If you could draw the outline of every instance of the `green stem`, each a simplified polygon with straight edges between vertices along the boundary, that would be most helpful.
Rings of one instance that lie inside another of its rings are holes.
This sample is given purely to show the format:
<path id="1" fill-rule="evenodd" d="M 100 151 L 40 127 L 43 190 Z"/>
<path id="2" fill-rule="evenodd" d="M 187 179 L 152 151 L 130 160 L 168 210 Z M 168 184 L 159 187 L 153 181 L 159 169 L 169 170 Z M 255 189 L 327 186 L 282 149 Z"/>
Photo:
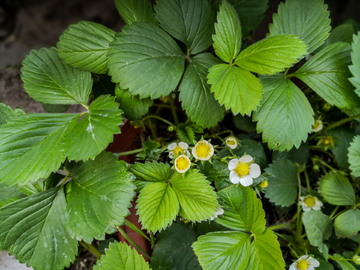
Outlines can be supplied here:
<path id="1" fill-rule="evenodd" d="M 307 186 L 307 192 L 310 193 L 311 191 L 310 183 L 308 175 L 306 170 L 306 168 L 304 172 Z"/>
<path id="2" fill-rule="evenodd" d="M 292 226 L 288 223 L 283 223 L 281 224 L 280 224 L 268 227 L 268 229 L 272 230 L 276 230 L 285 228 L 290 229 L 291 227 Z"/>
<path id="3" fill-rule="evenodd" d="M 151 239 L 138 228 L 132 223 L 126 219 L 125 220 L 125 225 L 129 227 L 131 229 L 139 234 L 145 238 L 149 241 L 151 242 Z"/>
<path id="4" fill-rule="evenodd" d="M 129 151 L 123 152 L 116 154 L 119 156 L 124 156 L 134 154 L 139 153 L 145 150 L 143 149 L 145 148 L 142 148 L 133 150 Z"/>
<path id="5" fill-rule="evenodd" d="M 301 207 L 299 201 L 298 202 L 297 213 L 297 220 L 296 233 L 297 239 L 301 234 L 301 216 L 300 218 Z M 299 200 L 300 200 L 301 194 L 301 189 L 302 189 L 300 177 L 299 173 L 297 174 L 298 182 L 298 189 L 299 187 L 298 194 L 298 200 Z"/>
<path id="6" fill-rule="evenodd" d="M 61 185 L 62 187 L 66 182 L 66 181 L 70 175 L 70 172 L 68 172 L 63 181 Z"/>
<path id="7" fill-rule="evenodd" d="M 312 150 L 319 151 L 328 155 L 332 158 L 334 158 L 334 156 L 330 153 L 325 150 L 321 147 L 319 146 L 315 146 L 313 145 L 308 147 Z"/>
<path id="8" fill-rule="evenodd" d="M 176 111 L 176 106 L 175 106 L 173 98 L 172 99 L 172 94 L 170 94 L 170 103 L 172 115 L 173 115 L 176 126 L 178 126 L 179 122 L 178 117 Z"/>
<path id="9" fill-rule="evenodd" d="M 354 115 L 350 117 L 343 119 L 328 126 L 323 130 L 326 131 L 334 128 L 348 122 L 357 118 L 360 118 L 360 114 L 356 114 L 358 115 Z"/>
<path id="10" fill-rule="evenodd" d="M 172 126 L 175 130 L 176 126 L 172 124 L 172 123 L 165 119 L 159 116 L 153 115 L 149 115 L 145 117 L 140 121 L 142 121 L 153 118 L 154 119 L 156 119 L 162 121 L 167 124 L 171 126 Z"/>
<path id="11" fill-rule="evenodd" d="M 335 214 L 337 211 L 339 207 L 340 206 L 336 206 L 334 210 L 332 212 L 330 216 L 331 219 Z"/>
<path id="12" fill-rule="evenodd" d="M 96 247 L 91 244 L 87 243 L 83 241 L 82 241 L 80 242 L 79 242 L 81 246 L 87 250 L 92 254 L 98 259 L 100 259 L 102 255 L 102 254 Z"/>
<path id="13" fill-rule="evenodd" d="M 146 257 L 150 260 L 151 258 L 147 253 L 132 240 L 119 226 L 116 226 L 116 227 L 118 230 L 124 237 L 127 241 L 137 249 Z"/>

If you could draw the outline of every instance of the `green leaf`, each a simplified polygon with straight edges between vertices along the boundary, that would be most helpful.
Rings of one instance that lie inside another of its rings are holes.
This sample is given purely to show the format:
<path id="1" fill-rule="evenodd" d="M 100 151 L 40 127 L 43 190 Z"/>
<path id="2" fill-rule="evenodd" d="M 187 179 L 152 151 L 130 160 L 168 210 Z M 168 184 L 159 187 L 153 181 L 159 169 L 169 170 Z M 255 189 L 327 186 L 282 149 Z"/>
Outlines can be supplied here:
<path id="1" fill-rule="evenodd" d="M 336 144 L 332 151 L 335 157 L 335 160 L 340 168 L 346 171 L 349 167 L 348 156 L 348 149 L 355 135 L 355 131 L 351 129 L 344 126 L 341 127 L 335 128 L 328 131 L 329 135 L 335 138 Z"/>
<path id="2" fill-rule="evenodd" d="M 140 95 L 141 98 L 151 97 L 153 100 L 162 96 L 166 96 L 176 88 L 183 73 L 184 69 L 184 55 L 174 40 L 164 31 L 155 25 L 144 23 L 138 23 L 131 26 L 126 26 L 122 28 L 122 32 L 118 33 L 115 40 L 110 45 L 111 48 L 108 54 L 109 60 L 108 65 L 109 73 L 112 77 L 112 81 L 120 84 L 120 89 L 129 89 L 130 95 Z"/>
<path id="3" fill-rule="evenodd" d="M 45 110 L 50 113 L 62 113 L 66 111 L 70 108 L 71 105 L 52 104 L 47 104 L 43 103 L 42 105 Z"/>
<path id="4" fill-rule="evenodd" d="M 8 122 L 9 122 L 9 120 L 13 119 L 25 114 L 25 113 L 22 109 L 18 108 L 17 107 L 14 111 L 13 109 L 0 102 L 0 126 Z"/>
<path id="5" fill-rule="evenodd" d="M 234 125 L 237 129 L 242 130 L 248 132 L 255 132 L 256 130 L 256 123 L 252 121 L 252 117 L 250 116 L 245 115 L 243 116 L 239 114 L 235 116 L 234 115 L 233 121 Z"/>
<path id="6" fill-rule="evenodd" d="M 180 123 L 177 128 L 176 131 L 177 134 L 180 140 L 189 144 L 193 144 L 193 143 L 195 139 L 195 132 L 194 130 L 189 123 Z"/>
<path id="7" fill-rule="evenodd" d="M 147 185 L 141 189 L 140 193 L 137 200 L 137 213 L 139 216 L 139 220 L 142 224 L 142 227 L 154 233 L 163 229 L 164 229 L 173 222 L 179 212 L 180 207 L 176 192 L 174 190 L 168 183 L 164 182 L 156 182 Z"/>
<path id="8" fill-rule="evenodd" d="M 172 186 L 176 194 L 180 204 L 180 213 L 182 217 L 188 220 L 195 222 L 195 221 L 200 222 L 200 221 L 210 219 L 214 214 L 218 205 L 216 193 L 213 190 L 213 188 L 203 175 L 196 170 L 190 170 L 184 175 L 175 171 L 171 179 Z"/>
<path id="9" fill-rule="evenodd" d="M 354 30 L 353 26 L 350 24 L 343 24 L 335 28 L 331 31 L 329 36 L 325 42 L 324 44 L 325 46 L 324 47 L 330 44 L 332 44 L 338 42 L 345 42 L 351 44 L 353 40 Z"/>
<path id="10" fill-rule="evenodd" d="M 213 160 L 211 165 L 209 162 L 205 162 L 204 164 L 198 163 L 197 166 L 200 170 L 201 173 L 204 174 L 209 182 L 215 182 L 215 186 L 217 190 L 220 190 L 227 187 L 232 185 L 232 184 L 229 179 L 229 172 L 227 164 L 215 159 L 216 160 Z"/>
<path id="11" fill-rule="evenodd" d="M 22 198 L 27 196 L 17 187 L 15 186 L 8 187 L 6 184 L 7 183 L 0 183 L 0 203 L 9 199 L 14 198 Z"/>
<path id="12" fill-rule="evenodd" d="M 160 26 L 171 35 L 185 44 L 191 54 L 196 54 L 209 48 L 213 42 L 211 37 L 214 31 L 214 20 L 210 5 L 208 1 L 200 0 L 158 0 L 155 7 L 156 17 L 160 23 Z"/>
<path id="13" fill-rule="evenodd" d="M 342 213 L 336 218 L 334 222 L 335 232 L 336 236 L 341 237 L 350 237 L 357 234 L 360 229 L 360 210 L 358 209 L 349 209 L 349 210 L 343 213 Z"/>
<path id="14" fill-rule="evenodd" d="M 224 107 L 219 105 L 219 103 L 215 100 L 214 96 L 210 91 L 210 85 L 207 84 L 206 77 L 208 73 L 208 69 L 214 65 L 222 62 L 208 53 L 204 53 L 193 57 L 191 62 L 187 68 L 179 88 L 180 93 L 179 98 L 182 103 L 182 107 L 186 110 L 186 114 L 190 117 L 192 121 L 204 128 L 209 128 L 214 126 L 223 119 L 225 111 Z"/>
<path id="15" fill-rule="evenodd" d="M 148 113 L 149 109 L 152 105 L 153 104 L 153 100 L 149 99 L 150 98 L 142 99 L 138 96 L 136 96 L 129 94 L 129 91 L 120 89 L 118 85 L 117 84 L 115 92 L 116 96 L 116 101 L 120 104 L 120 108 L 124 113 L 124 117 L 131 120 L 135 120 L 139 119 L 143 116 Z"/>
<path id="16" fill-rule="evenodd" d="M 320 191 L 322 195 L 328 203 L 335 205 L 355 205 L 356 198 L 355 197 L 355 193 L 353 188 L 349 181 L 346 177 L 339 173 L 332 173 L 334 174 L 329 174 L 324 177 L 320 180 Z"/>
<path id="17" fill-rule="evenodd" d="M 0 202 L 0 208 L 11 203 L 21 199 L 21 198 L 12 197 L 5 200 L 1 201 Z"/>
<path id="18" fill-rule="evenodd" d="M 118 104 L 114 101 L 114 97 L 109 95 L 103 95 L 96 99 L 89 107 L 89 111 L 70 133 L 66 135 L 65 143 L 64 143 L 69 160 L 86 160 L 92 157 L 92 159 L 107 147 L 113 140 L 113 135 L 120 133 L 119 125 L 122 124 L 121 110 L 118 109 Z"/>
<path id="19" fill-rule="evenodd" d="M 129 171 L 135 175 L 136 179 L 144 181 L 153 182 L 157 182 L 166 181 L 170 179 L 173 173 L 169 165 L 164 163 L 152 162 L 146 162 L 144 163 L 136 163 L 130 167 Z"/>
<path id="20" fill-rule="evenodd" d="M 348 160 L 350 164 L 350 170 L 352 171 L 351 174 L 356 177 L 359 177 L 360 175 L 360 136 L 356 136 L 357 137 L 354 137 L 352 143 L 351 141 L 350 146 L 348 149 Z"/>
<path id="21" fill-rule="evenodd" d="M 120 270 L 148 270 L 150 269 L 148 264 L 141 255 L 138 254 L 136 250 L 131 248 L 131 247 L 124 243 L 114 242 L 109 245 L 109 249 L 106 249 L 105 252 L 106 254 L 102 256 L 100 260 L 98 260 L 96 265 L 94 266 L 94 270 L 115 270 L 113 269 Z"/>
<path id="22" fill-rule="evenodd" d="M 272 230 L 266 229 L 264 233 L 255 236 L 255 238 L 251 245 L 251 252 L 248 265 L 246 270 L 276 270 L 285 269 L 285 264 L 277 237 Z"/>
<path id="23" fill-rule="evenodd" d="M 287 159 L 295 163 L 297 163 L 301 165 L 306 164 L 309 157 L 309 151 L 310 149 L 307 143 L 302 143 L 298 149 L 293 147 L 290 151 L 286 151 L 286 150 L 282 152 L 274 151 L 272 157 L 273 161 L 280 159 Z"/>
<path id="24" fill-rule="evenodd" d="M 268 174 L 268 186 L 266 189 L 265 197 L 269 198 L 271 202 L 275 203 L 276 205 L 287 206 L 291 205 L 295 202 L 297 195 L 297 167 L 294 163 L 289 160 L 285 159 L 281 159 L 275 161 L 271 164 L 265 170 Z"/>
<path id="25" fill-rule="evenodd" d="M 264 232 L 266 223 L 264 210 L 262 209 L 262 205 L 261 201 L 257 197 L 255 192 L 252 188 L 248 187 L 244 187 L 241 185 L 233 185 L 229 187 L 224 189 L 223 189 L 217 193 L 219 200 L 220 205 L 225 211 L 223 215 L 220 215 L 214 220 L 218 223 L 224 226 L 234 230 L 246 231 L 250 231 L 255 234 L 260 234 Z"/>
<path id="26" fill-rule="evenodd" d="M 215 24 L 215 33 L 212 37 L 214 43 L 213 46 L 215 50 L 216 55 L 221 59 L 226 62 L 231 63 L 236 57 L 240 51 L 242 38 L 241 31 L 241 27 L 238 15 L 234 9 L 227 1 L 223 1 L 220 7 L 220 9 L 217 15 L 217 21 Z"/>
<path id="27" fill-rule="evenodd" d="M 325 215 L 320 211 L 311 210 L 303 213 L 303 221 L 307 237 L 311 245 L 318 247 L 319 251 L 323 254 L 326 259 L 328 258 L 328 249 L 327 245 L 322 242 L 326 240 L 331 236 L 332 230 L 332 220 L 326 215 Z"/>
<path id="28" fill-rule="evenodd" d="M 66 131 L 74 126 L 78 120 L 79 116 L 75 114 L 31 114 L 21 116 L 0 127 L 0 168 L 1 182 L 6 182 L 9 186 L 17 183 L 23 185 L 30 181 L 35 181 L 41 178 L 45 178 L 49 176 L 51 172 L 57 170 L 65 159 L 63 142 Z"/>
<path id="29" fill-rule="evenodd" d="M 249 115 L 260 103 L 262 96 L 262 87 L 258 78 L 250 72 L 237 67 L 226 64 L 218 64 L 209 69 L 208 79 L 208 83 L 211 84 L 211 92 L 214 92 L 215 99 L 217 99 L 222 106 L 224 104 L 226 109 L 231 109 L 234 114 L 241 113 L 242 115 L 247 114 Z"/>
<path id="30" fill-rule="evenodd" d="M 91 243 L 94 238 L 99 239 L 105 239 L 105 233 L 114 233 L 114 225 L 122 225 L 124 222 L 124 217 L 130 214 L 128 209 L 131 205 L 131 201 L 135 194 L 132 190 L 136 187 L 131 183 L 132 175 L 126 172 L 126 164 L 122 161 L 117 161 L 117 158 L 110 153 L 103 152 L 93 160 L 90 160 L 82 164 L 75 172 L 71 174 L 73 178 L 67 185 L 67 199 L 68 203 L 66 209 L 69 219 L 68 225 L 71 229 L 74 238 Z"/>
<path id="31" fill-rule="evenodd" d="M 35 100 L 43 103 L 52 104 L 81 104 L 85 107 L 92 87 L 91 73 L 90 72 L 74 68 L 69 66 L 59 57 L 57 49 L 53 48 L 49 49 L 43 48 L 38 51 L 32 50 L 22 63 L 23 66 L 21 70 L 22 74 L 21 77 L 24 83 L 24 87 L 27 93 Z"/>
<path id="32" fill-rule="evenodd" d="M 314 122 L 312 107 L 304 94 L 294 83 L 284 77 L 283 75 L 279 74 L 279 75 L 268 77 L 262 77 L 261 82 L 262 83 L 264 92 L 262 100 L 259 107 L 253 117 L 258 122 L 257 127 L 257 132 L 263 132 L 263 141 L 268 143 L 269 149 L 275 149 L 280 151 L 289 150 L 294 146 L 297 148 L 300 146 L 301 142 L 306 140 Z"/>
<path id="33" fill-rule="evenodd" d="M 347 261 L 344 257 L 338 254 L 334 254 L 333 256 L 337 259 L 335 261 L 339 264 L 342 269 L 343 270 L 356 270 L 356 268 L 350 263 L 352 262 Z"/>
<path id="34" fill-rule="evenodd" d="M 194 227 L 190 224 L 185 224 L 182 222 L 172 224 L 169 228 L 157 235 L 155 244 L 153 250 L 151 261 L 151 264 L 154 269 L 177 269 L 198 270 L 202 270 L 202 269 L 194 252 L 191 247 L 192 243 L 196 241 L 198 236 Z"/>
<path id="35" fill-rule="evenodd" d="M 360 36 L 358 32 L 358 35 L 353 35 L 353 41 L 351 45 L 352 46 L 351 57 L 352 65 L 349 66 L 351 73 L 354 77 L 350 78 L 349 79 L 352 84 L 356 89 L 357 90 L 355 90 L 358 95 L 360 95 Z"/>
<path id="36" fill-rule="evenodd" d="M 160 155 L 162 151 L 161 151 L 160 147 L 161 147 L 160 143 L 156 141 L 152 141 L 150 135 L 144 143 L 143 141 L 143 151 L 136 155 L 136 159 L 138 160 L 151 161 L 155 161 L 159 160 Z"/>
<path id="37" fill-rule="evenodd" d="M 350 55 L 351 48 L 349 44 L 345 43 L 335 43 L 327 46 L 314 56 L 298 70 L 293 74 L 304 82 L 327 102 L 332 105 L 336 105 L 337 107 L 350 109 L 354 107 L 359 107 L 360 99 L 355 93 L 352 85 L 348 80 L 350 74 L 348 66 L 351 62 Z"/>
<path id="38" fill-rule="evenodd" d="M 306 46 L 297 36 L 291 35 L 276 35 L 264 39 L 248 47 L 239 54 L 235 60 L 235 64 L 244 69 L 253 72 L 264 75 L 268 74 L 272 75 L 278 72 L 282 72 L 286 68 L 290 67 L 306 54 Z M 275 57 L 277 61 L 273 61 Z"/>
<path id="39" fill-rule="evenodd" d="M 227 0 L 233 7 L 236 11 L 240 19 L 241 23 L 241 28 L 242 36 L 246 37 L 247 36 L 251 36 L 253 30 L 257 29 L 260 25 L 265 16 L 265 12 L 268 8 L 268 0 L 259 0 L 255 1 L 251 0 L 245 0 L 241 1 L 235 0 Z"/>
<path id="40" fill-rule="evenodd" d="M 108 60 L 106 54 L 110 48 L 109 45 L 115 38 L 116 32 L 100 24 L 87 21 L 81 21 L 77 23 L 70 25 L 59 38 L 57 45 L 59 55 L 68 65 L 95 73 L 102 74 L 106 74 L 108 71 L 107 64 Z"/>
<path id="41" fill-rule="evenodd" d="M 126 24 L 130 25 L 137 22 L 145 22 L 152 23 L 157 25 L 157 21 L 154 14 L 152 7 L 151 1 L 149 0 L 115 0 L 115 4 L 118 11 L 121 16 L 125 22 Z"/>
<path id="42" fill-rule="evenodd" d="M 212 269 L 225 270 L 231 269 L 234 270 L 244 270 L 248 263 L 248 258 L 250 254 L 250 236 L 244 233 L 238 232 L 212 232 L 199 237 L 197 241 L 193 245 L 194 250 L 199 259 L 200 263 L 204 270 Z"/>
<path id="43" fill-rule="evenodd" d="M 331 29 L 329 15 L 329 11 L 327 11 L 327 5 L 325 5 L 323 0 L 293 0 L 280 3 L 277 14 L 274 14 L 273 19 L 273 24 L 269 25 L 270 35 L 275 36 L 273 35 L 289 34 L 298 35 L 300 39 L 304 41 L 308 48 L 308 52 L 309 54 L 321 46 L 328 36 Z"/>
<path id="44" fill-rule="evenodd" d="M 33 267 L 35 269 L 48 269 L 61 270 L 65 267 L 69 267 L 71 262 L 73 262 L 77 253 L 77 241 L 71 237 L 68 231 L 68 224 L 67 216 L 65 212 L 66 202 L 65 195 L 62 187 L 57 187 L 22 199 L 0 208 L 0 227 L 2 228 L 0 232 L 0 249 L 6 250 L 15 255 L 15 258 L 21 262 Z"/>

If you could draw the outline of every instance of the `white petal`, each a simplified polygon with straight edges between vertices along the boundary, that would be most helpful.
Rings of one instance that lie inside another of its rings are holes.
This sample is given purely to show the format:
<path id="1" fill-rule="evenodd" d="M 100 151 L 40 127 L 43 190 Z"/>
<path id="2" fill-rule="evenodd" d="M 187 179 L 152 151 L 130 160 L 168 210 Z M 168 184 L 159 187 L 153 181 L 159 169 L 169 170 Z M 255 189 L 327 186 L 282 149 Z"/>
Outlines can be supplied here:
<path id="1" fill-rule="evenodd" d="M 311 208 L 304 204 L 303 207 L 303 211 L 307 212 L 307 211 L 311 210 Z"/>
<path id="2" fill-rule="evenodd" d="M 296 262 L 295 262 L 292 264 L 291 265 L 289 268 L 289 270 L 296 270 L 295 265 L 296 267 Z"/>
<path id="3" fill-rule="evenodd" d="M 254 163 L 250 165 L 250 174 L 249 174 L 252 178 L 256 178 L 260 176 L 261 172 L 260 167 L 258 164 Z"/>
<path id="4" fill-rule="evenodd" d="M 240 182 L 240 177 L 233 171 L 231 171 L 230 174 L 230 182 L 234 184 L 236 184 Z"/>
<path id="5" fill-rule="evenodd" d="M 313 266 L 309 265 L 311 266 L 308 266 L 306 270 L 315 270 Z"/>
<path id="6" fill-rule="evenodd" d="M 301 202 L 304 202 L 305 197 L 303 196 L 300 197 Z"/>
<path id="7" fill-rule="evenodd" d="M 167 148 L 169 150 L 174 150 L 176 148 L 177 144 L 177 143 L 174 142 L 174 143 L 169 144 Z"/>
<path id="8" fill-rule="evenodd" d="M 323 206 L 323 204 L 316 196 L 315 198 L 315 204 L 321 207 Z"/>
<path id="9" fill-rule="evenodd" d="M 169 158 L 172 159 L 174 158 L 173 153 L 169 153 Z"/>
<path id="10" fill-rule="evenodd" d="M 239 159 L 232 159 L 228 164 L 228 169 L 232 171 L 235 169 L 239 162 Z"/>
<path id="11" fill-rule="evenodd" d="M 186 156 L 189 158 L 190 158 L 190 153 L 187 149 L 187 151 L 185 151 Z"/>
<path id="12" fill-rule="evenodd" d="M 321 209 L 321 206 L 315 203 L 312 208 L 313 210 L 317 210 L 316 211 Z"/>
<path id="13" fill-rule="evenodd" d="M 246 155 L 242 157 L 238 160 L 241 162 L 245 162 L 248 163 L 252 161 L 253 159 L 250 155 Z"/>
<path id="14" fill-rule="evenodd" d="M 312 267 L 319 267 L 320 264 L 319 261 L 311 257 L 310 256 L 307 260 L 310 264 Z"/>
<path id="15" fill-rule="evenodd" d="M 187 143 L 183 142 L 180 142 L 179 145 L 181 148 L 186 150 L 187 148 L 188 150 L 188 146 L 189 147 Z"/>
<path id="16" fill-rule="evenodd" d="M 252 184 L 253 184 L 253 178 L 251 176 L 247 175 L 248 176 L 245 176 L 241 178 L 240 177 L 240 182 L 244 187 L 249 186 Z"/>
<path id="17" fill-rule="evenodd" d="M 193 147 L 192 150 L 192 155 L 197 159 L 198 159 L 195 152 L 195 147 Z"/>
<path id="18" fill-rule="evenodd" d="M 217 214 L 219 215 L 223 215 L 224 214 L 224 210 L 220 207 L 216 208 L 217 210 Z"/>

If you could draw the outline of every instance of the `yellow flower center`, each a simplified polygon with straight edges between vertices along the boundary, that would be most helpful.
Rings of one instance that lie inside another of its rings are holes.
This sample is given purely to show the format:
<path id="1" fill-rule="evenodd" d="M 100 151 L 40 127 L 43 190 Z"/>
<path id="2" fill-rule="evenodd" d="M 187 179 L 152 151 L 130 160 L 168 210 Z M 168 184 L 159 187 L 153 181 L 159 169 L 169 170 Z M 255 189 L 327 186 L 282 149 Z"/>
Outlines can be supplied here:
<path id="1" fill-rule="evenodd" d="M 320 125 L 320 121 L 315 121 L 314 126 L 313 124 L 312 129 L 317 129 Z"/>
<path id="2" fill-rule="evenodd" d="M 268 185 L 268 181 L 264 180 L 266 181 L 261 182 L 259 185 L 261 188 L 266 188 Z"/>
<path id="3" fill-rule="evenodd" d="M 333 144 L 333 140 L 332 137 L 328 136 L 325 136 L 321 138 L 321 143 L 325 146 L 329 146 Z"/>
<path id="4" fill-rule="evenodd" d="M 230 139 L 225 142 L 229 145 L 233 145 L 232 146 L 236 144 L 236 142 L 232 139 Z"/>
<path id="5" fill-rule="evenodd" d="M 184 149 L 177 145 L 173 150 L 172 153 L 177 156 L 183 154 L 184 154 Z"/>
<path id="6" fill-rule="evenodd" d="M 248 175 L 250 171 L 250 166 L 245 162 L 239 162 L 234 170 L 238 176 L 242 178 L 244 176 Z"/>
<path id="7" fill-rule="evenodd" d="M 195 147 L 195 152 L 197 157 L 202 159 L 207 158 L 211 155 L 211 148 L 209 144 L 204 142 L 198 142 Z"/>
<path id="8" fill-rule="evenodd" d="M 176 168 L 180 171 L 187 170 L 190 166 L 190 161 L 188 157 L 184 156 L 182 156 L 178 157 L 175 161 L 175 164 Z"/>
<path id="9" fill-rule="evenodd" d="M 305 270 L 309 268 L 307 267 L 311 264 L 305 260 L 307 259 L 302 259 L 298 261 L 297 260 L 295 267 L 297 268 L 295 269 L 301 270 Z"/>
<path id="10" fill-rule="evenodd" d="M 313 207 L 315 203 L 315 199 L 314 197 L 309 195 L 310 196 L 308 196 L 304 199 L 304 203 L 309 207 Z"/>

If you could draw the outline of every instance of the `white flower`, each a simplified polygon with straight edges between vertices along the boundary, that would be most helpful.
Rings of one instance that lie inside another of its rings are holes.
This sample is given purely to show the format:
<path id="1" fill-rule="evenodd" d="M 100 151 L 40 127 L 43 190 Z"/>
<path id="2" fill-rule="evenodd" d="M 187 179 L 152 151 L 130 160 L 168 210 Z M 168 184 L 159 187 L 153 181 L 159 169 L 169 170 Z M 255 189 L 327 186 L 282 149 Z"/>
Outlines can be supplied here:
<path id="1" fill-rule="evenodd" d="M 176 158 L 174 163 L 175 167 L 176 170 L 180 173 L 185 173 L 190 168 L 191 162 L 188 156 L 184 155 L 181 155 Z"/>
<path id="2" fill-rule="evenodd" d="M 204 140 L 200 141 L 198 141 L 192 150 L 192 153 L 195 158 L 204 161 L 208 160 L 213 156 L 214 152 L 214 148 L 212 144 Z"/>
<path id="3" fill-rule="evenodd" d="M 260 176 L 261 172 L 259 164 L 253 163 L 249 165 L 253 160 L 253 159 L 250 155 L 246 155 L 238 159 L 233 159 L 229 162 L 228 167 L 230 171 L 230 181 L 234 184 L 236 184 L 240 182 L 243 186 L 250 186 L 253 182 L 253 178 L 256 178 Z"/>
<path id="4" fill-rule="evenodd" d="M 321 130 L 322 130 L 323 126 L 322 121 L 319 119 L 317 119 L 312 127 L 312 131 L 311 129 L 312 132 L 317 132 Z"/>
<path id="5" fill-rule="evenodd" d="M 226 138 L 225 141 L 227 146 L 231 149 L 235 149 L 238 145 L 237 139 L 233 136 L 230 136 Z"/>
<path id="6" fill-rule="evenodd" d="M 301 196 L 300 199 L 300 205 L 302 206 L 303 210 L 304 211 L 308 211 L 312 209 L 315 210 L 320 210 L 323 205 L 323 204 L 317 197 L 309 195 L 305 196 L 307 197 Z"/>
<path id="7" fill-rule="evenodd" d="M 302 256 L 290 266 L 289 270 L 314 270 L 314 267 L 319 267 L 320 264 L 318 260 L 315 259 L 308 255 L 303 255 L 305 256 Z"/>
<path id="8" fill-rule="evenodd" d="M 183 154 L 185 154 L 189 157 L 190 157 L 190 153 L 187 149 L 189 148 L 188 144 L 184 142 L 179 142 L 178 144 L 174 142 L 174 143 L 169 144 L 167 148 L 170 151 L 169 156 L 170 159 L 174 159 L 173 158 Z"/>
<path id="9" fill-rule="evenodd" d="M 211 219 L 209 220 L 214 220 L 216 218 L 220 215 L 224 214 L 224 210 L 220 207 L 216 208 L 216 210 L 218 211 L 214 212 L 214 216 L 209 218 Z"/>

